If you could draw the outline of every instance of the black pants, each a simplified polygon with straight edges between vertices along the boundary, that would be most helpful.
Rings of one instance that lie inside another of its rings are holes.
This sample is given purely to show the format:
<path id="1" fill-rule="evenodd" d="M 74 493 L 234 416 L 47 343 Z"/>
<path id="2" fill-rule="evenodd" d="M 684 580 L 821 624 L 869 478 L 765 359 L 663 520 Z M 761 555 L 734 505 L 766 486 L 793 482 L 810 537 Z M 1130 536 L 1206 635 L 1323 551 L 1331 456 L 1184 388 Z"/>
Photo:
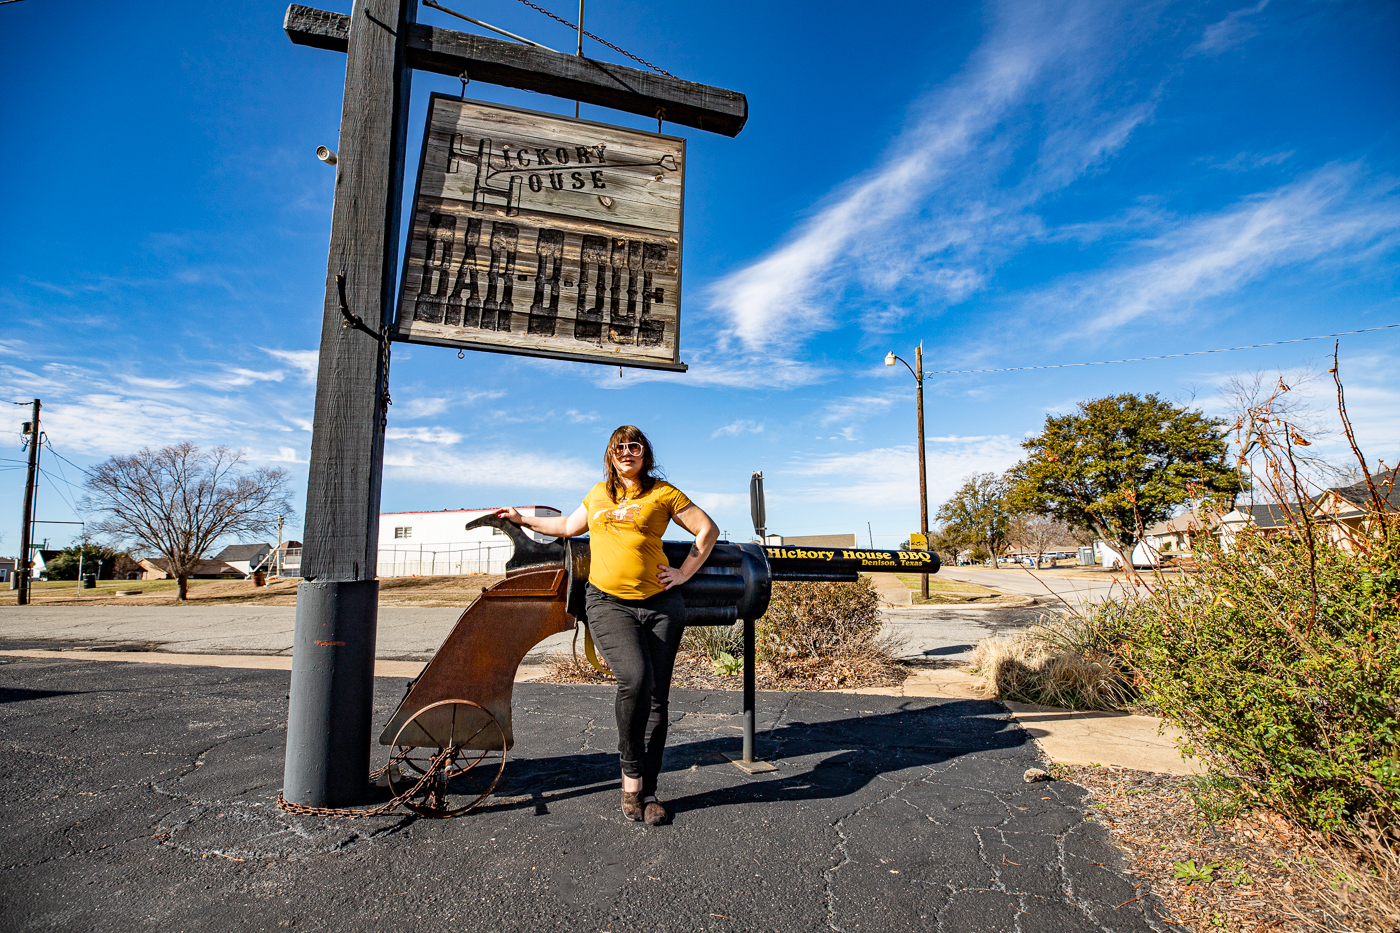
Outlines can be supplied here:
<path id="1" fill-rule="evenodd" d="M 588 624 L 596 644 L 619 683 L 615 706 L 622 774 L 641 779 L 643 795 L 655 794 L 667 734 L 669 693 L 675 658 L 684 630 L 685 609 L 679 590 L 668 590 L 643 600 L 624 600 L 587 585 L 586 609 Z"/>

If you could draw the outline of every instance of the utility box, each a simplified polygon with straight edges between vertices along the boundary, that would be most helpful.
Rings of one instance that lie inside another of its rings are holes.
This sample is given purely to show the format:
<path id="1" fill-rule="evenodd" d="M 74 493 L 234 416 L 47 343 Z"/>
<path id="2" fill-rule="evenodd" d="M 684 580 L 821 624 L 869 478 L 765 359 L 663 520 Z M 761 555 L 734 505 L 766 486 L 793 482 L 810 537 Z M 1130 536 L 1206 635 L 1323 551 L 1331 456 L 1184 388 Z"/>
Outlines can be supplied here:
<path id="1" fill-rule="evenodd" d="M 1080 566 L 1094 566 L 1096 562 L 1095 560 L 1094 549 L 1092 546 L 1083 546 L 1078 549 L 1078 562 Z"/>

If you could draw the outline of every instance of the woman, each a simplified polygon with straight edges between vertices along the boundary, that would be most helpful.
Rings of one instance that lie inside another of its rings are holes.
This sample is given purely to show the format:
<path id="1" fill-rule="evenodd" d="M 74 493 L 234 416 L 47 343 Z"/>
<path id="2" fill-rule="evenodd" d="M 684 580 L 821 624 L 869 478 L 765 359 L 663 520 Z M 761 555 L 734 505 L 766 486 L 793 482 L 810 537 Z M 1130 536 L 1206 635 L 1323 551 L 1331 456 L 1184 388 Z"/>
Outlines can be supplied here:
<path id="1" fill-rule="evenodd" d="M 668 700 L 674 661 L 684 628 L 685 611 L 681 595 L 675 589 L 693 576 L 707 559 L 719 533 L 709 516 L 657 473 L 652 446 L 639 428 L 626 424 L 613 432 L 604 454 L 604 480 L 593 487 L 573 515 L 552 517 L 526 516 L 511 508 L 498 513 L 510 521 L 545 535 L 568 538 L 589 530 L 591 556 L 586 608 L 589 629 L 618 683 L 615 707 L 622 775 L 622 811 L 628 819 L 658 826 L 669 816 L 656 794 L 668 724 Z M 670 520 L 695 535 L 695 542 L 680 568 L 668 565 L 660 542 Z"/>

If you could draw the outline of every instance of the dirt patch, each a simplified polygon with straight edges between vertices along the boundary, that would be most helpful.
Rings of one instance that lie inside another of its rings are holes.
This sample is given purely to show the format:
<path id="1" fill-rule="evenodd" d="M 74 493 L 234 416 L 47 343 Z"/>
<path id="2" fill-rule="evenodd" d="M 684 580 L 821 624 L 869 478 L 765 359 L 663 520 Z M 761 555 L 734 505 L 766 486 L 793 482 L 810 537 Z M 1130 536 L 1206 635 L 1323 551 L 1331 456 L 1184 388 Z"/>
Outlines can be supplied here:
<path id="1" fill-rule="evenodd" d="M 1207 779 L 1157 774 L 1107 767 L 1055 767 L 1056 777 L 1079 784 L 1091 792 L 1086 801 L 1092 817 L 1105 825 L 1128 858 L 1128 872 L 1140 880 L 1139 894 L 1156 893 L 1166 910 L 1164 920 L 1193 931 L 1277 931 L 1322 930 L 1392 933 L 1399 928 L 1393 904 L 1399 891 L 1393 853 L 1366 864 L 1356 850 L 1339 848 L 1305 832 L 1275 812 L 1240 812 L 1230 799 L 1213 792 Z"/>

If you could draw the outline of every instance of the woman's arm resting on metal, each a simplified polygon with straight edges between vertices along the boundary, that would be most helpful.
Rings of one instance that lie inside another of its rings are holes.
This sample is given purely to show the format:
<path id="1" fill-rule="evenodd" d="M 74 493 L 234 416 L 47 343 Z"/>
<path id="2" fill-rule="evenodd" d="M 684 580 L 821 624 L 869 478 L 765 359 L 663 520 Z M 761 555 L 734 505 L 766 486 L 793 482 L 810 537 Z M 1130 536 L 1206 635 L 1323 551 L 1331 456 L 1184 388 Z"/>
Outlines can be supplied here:
<path id="1" fill-rule="evenodd" d="M 696 505 L 692 504 L 675 515 L 674 521 L 695 536 L 696 540 L 680 569 L 658 564 L 657 580 L 667 589 L 683 584 L 695 574 L 708 558 L 718 537 L 718 528 L 710 517 Z"/>
<path id="2" fill-rule="evenodd" d="M 524 515 L 513 508 L 500 509 L 496 514 L 516 524 L 541 534 L 557 537 L 572 537 L 580 534 L 587 529 L 587 508 L 581 504 L 576 511 L 568 516 L 532 516 Z"/>

